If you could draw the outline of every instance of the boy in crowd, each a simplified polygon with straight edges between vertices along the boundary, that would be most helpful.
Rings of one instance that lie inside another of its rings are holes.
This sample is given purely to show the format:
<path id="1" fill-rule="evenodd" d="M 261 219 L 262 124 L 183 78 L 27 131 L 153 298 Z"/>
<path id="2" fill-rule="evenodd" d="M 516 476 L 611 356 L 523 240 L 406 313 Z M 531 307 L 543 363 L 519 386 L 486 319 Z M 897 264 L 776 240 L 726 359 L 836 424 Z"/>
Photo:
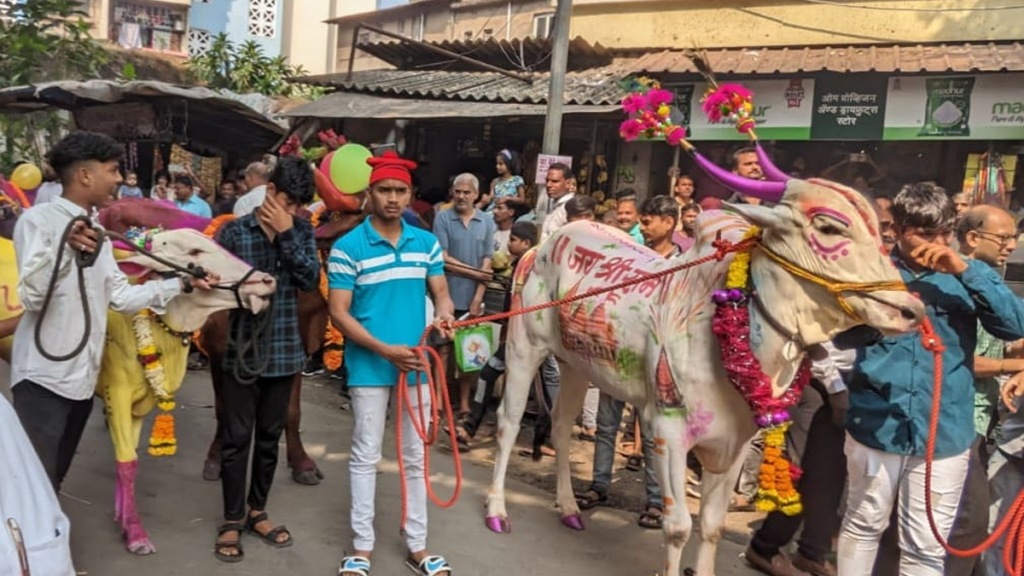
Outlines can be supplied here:
<path id="1" fill-rule="evenodd" d="M 583 220 L 591 221 L 595 220 L 596 201 L 592 197 L 588 196 L 576 195 L 565 203 L 565 210 L 568 223 Z"/>
<path id="2" fill-rule="evenodd" d="M 295 217 L 297 210 L 312 200 L 314 187 L 312 170 L 306 161 L 296 158 L 282 158 L 276 165 L 268 183 L 263 203 L 256 211 L 225 224 L 217 239 L 222 246 L 257 269 L 273 274 L 278 282 L 271 313 L 269 334 L 256 335 L 257 318 L 248 311 L 233 310 L 230 319 L 230 337 L 223 361 L 225 378 L 221 388 L 224 410 L 221 433 L 222 451 L 221 479 L 224 504 L 224 523 L 218 530 L 214 556 L 225 562 L 238 562 L 243 556 L 240 538 L 242 530 L 252 532 L 275 549 L 292 545 L 292 536 L 285 526 L 271 524 L 265 510 L 278 460 L 278 444 L 285 425 L 293 378 L 302 368 L 306 358 L 299 334 L 297 305 L 298 291 L 312 291 L 318 286 L 320 269 L 312 226 L 306 220 Z M 252 471 L 247 499 L 246 486 L 253 438 Z M 268 359 L 265 365 L 254 368 L 261 358 Z M 246 343 L 245 349 L 235 343 Z"/>
<path id="3" fill-rule="evenodd" d="M 15 333 L 11 363 L 13 405 L 41 461 L 55 492 L 59 492 L 91 413 L 95 388 L 105 341 L 108 308 L 118 312 L 133 313 L 148 307 L 161 312 L 171 299 L 190 286 L 209 290 L 208 281 L 173 278 L 132 286 L 116 264 L 110 243 L 98 241 L 97 231 L 83 222 L 75 223 L 60 261 L 56 260 L 62 235 L 73 218 L 88 216 L 106 203 L 122 181 L 118 166 L 124 154 L 121 145 L 105 135 L 88 132 L 73 132 L 54 146 L 47 159 L 61 180 L 64 193 L 50 202 L 30 208 L 18 219 L 13 238 L 19 273 L 18 295 L 25 311 Z M 86 319 L 82 315 L 82 297 L 89 297 L 91 330 L 80 353 L 61 362 L 51 358 L 55 354 L 67 354 L 84 332 Z M 73 252 L 99 253 L 93 265 L 80 271 Z M 55 267 L 59 271 L 45 322 L 41 314 Z M 47 353 L 35 345 L 35 335 L 37 330 Z M 84 279 L 85 295 L 78 290 L 78 274 Z"/>
<path id="4" fill-rule="evenodd" d="M 401 371 L 410 379 L 409 393 L 413 414 L 430 414 L 430 396 L 423 378 L 416 382 L 414 373 L 426 369 L 411 347 L 417 345 L 426 324 L 428 286 L 435 304 L 435 323 L 452 321 L 454 309 L 444 274 L 444 256 L 439 242 L 428 232 L 404 223 L 401 215 L 412 199 L 412 171 L 417 165 L 388 150 L 383 157 L 367 159 L 373 168 L 369 188 L 370 217 L 335 243 L 328 260 L 329 304 L 331 319 L 345 337 L 345 353 L 354 421 L 350 463 L 351 495 L 351 527 L 355 535 L 353 552 L 343 557 L 338 572 L 338 576 L 367 576 L 375 543 L 374 520 L 376 482 L 390 398 Z M 427 553 L 427 506 L 424 479 L 424 446 L 407 411 L 403 411 L 401 420 L 408 499 L 408 520 L 403 532 L 408 550 L 406 565 L 423 576 L 451 576 L 452 568 L 444 557 Z"/>
<path id="5" fill-rule="evenodd" d="M 138 185 L 138 179 L 137 174 L 133 171 L 126 171 L 124 182 L 118 189 L 117 196 L 118 199 L 131 198 L 136 198 L 140 199 L 144 197 L 141 189 Z"/>
<path id="6" fill-rule="evenodd" d="M 944 345 L 940 416 L 943 423 L 936 443 L 932 477 L 933 509 L 924 509 L 925 449 L 933 390 L 933 356 L 917 333 L 886 337 L 871 328 L 860 327 L 839 335 L 836 346 L 859 348 L 850 378 L 846 449 L 848 468 L 848 500 L 838 545 L 838 576 L 860 576 L 875 562 L 880 539 L 896 504 L 901 554 L 900 573 L 921 576 L 942 576 L 946 554 L 923 519 L 932 513 L 942 537 L 948 537 L 958 509 L 974 436 L 974 360 L 978 323 L 998 339 L 1016 340 L 1024 336 L 1024 307 L 987 263 L 962 257 L 951 247 L 955 210 L 946 193 L 929 183 L 904 186 L 893 202 L 892 213 L 897 242 L 890 256 L 911 292 L 920 294 L 934 329 Z"/>
<path id="7" fill-rule="evenodd" d="M 456 426 L 456 434 L 460 448 L 467 449 L 470 441 L 475 435 L 485 415 L 499 406 L 500 398 L 494 396 L 494 389 L 497 379 L 505 373 L 505 345 L 503 341 L 480 373 L 475 396 L 469 413 L 460 426 Z M 527 222 L 518 222 L 513 225 L 508 246 L 509 254 L 513 259 L 508 269 L 514 271 L 519 259 L 537 243 L 537 230 L 534 224 Z M 510 289 L 506 296 L 503 310 L 508 311 L 511 306 L 512 291 Z"/>

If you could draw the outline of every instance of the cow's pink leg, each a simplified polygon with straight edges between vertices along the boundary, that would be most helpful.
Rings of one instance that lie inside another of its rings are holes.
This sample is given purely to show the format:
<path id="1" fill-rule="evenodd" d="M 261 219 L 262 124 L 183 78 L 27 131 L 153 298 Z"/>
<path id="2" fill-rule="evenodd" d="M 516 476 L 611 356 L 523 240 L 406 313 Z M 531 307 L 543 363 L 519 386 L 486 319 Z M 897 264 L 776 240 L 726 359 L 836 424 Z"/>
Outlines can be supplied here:
<path id="1" fill-rule="evenodd" d="M 508 463 L 517 438 L 533 379 L 547 351 L 534 346 L 527 338 L 513 336 L 508 341 L 506 351 L 506 379 L 504 396 L 498 411 L 498 452 L 496 456 L 491 485 L 487 498 L 487 513 L 485 521 L 488 528 L 495 532 L 511 532 L 506 506 L 504 486 Z M 515 318 L 512 323 L 513 329 L 516 324 Z"/>
<path id="2" fill-rule="evenodd" d="M 669 415 L 657 412 L 653 419 L 652 426 L 655 449 L 654 457 L 658 471 L 663 501 L 663 529 L 666 551 L 666 560 L 664 571 L 665 576 L 679 576 L 682 551 L 692 532 L 692 520 L 686 505 L 686 456 L 689 448 L 686 434 L 687 426 L 685 411 L 678 411 Z"/>
<path id="3" fill-rule="evenodd" d="M 713 576 L 718 542 L 721 537 L 729 502 L 744 462 L 748 442 L 739 443 L 734 462 L 726 473 L 716 475 L 705 466 L 701 478 L 701 506 L 699 515 L 701 540 L 697 555 L 696 576 Z M 680 477 L 685 479 L 685 468 Z"/>
<path id="4" fill-rule="evenodd" d="M 122 497 L 121 522 L 122 531 L 127 550 L 134 554 L 145 555 L 155 553 L 155 549 L 143 527 L 139 518 L 135 500 L 135 479 L 137 474 L 138 460 L 128 462 L 118 462 L 116 470 L 118 483 L 120 484 Z"/>
<path id="5" fill-rule="evenodd" d="M 118 473 L 115 478 L 115 507 L 114 522 L 120 522 L 122 517 L 124 500 L 123 488 L 120 477 Z"/>
<path id="6" fill-rule="evenodd" d="M 570 460 L 570 446 L 573 421 L 582 408 L 587 388 L 587 381 L 580 376 L 579 372 L 563 362 L 560 366 L 560 387 L 552 414 L 552 442 L 556 452 L 557 474 L 557 490 L 556 501 L 559 507 L 563 524 L 573 530 L 583 530 L 584 526 L 572 486 Z"/>

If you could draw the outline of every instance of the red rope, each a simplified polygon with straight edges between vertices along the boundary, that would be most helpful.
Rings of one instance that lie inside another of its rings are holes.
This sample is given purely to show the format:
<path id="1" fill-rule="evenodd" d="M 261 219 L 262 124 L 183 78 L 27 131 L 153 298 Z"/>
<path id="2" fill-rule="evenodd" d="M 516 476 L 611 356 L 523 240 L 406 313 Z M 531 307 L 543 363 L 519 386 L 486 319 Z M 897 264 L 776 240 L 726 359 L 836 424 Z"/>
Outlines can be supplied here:
<path id="1" fill-rule="evenodd" d="M 431 402 L 430 421 L 426 422 L 426 416 L 423 411 L 423 386 L 417 386 L 418 409 L 413 408 L 408 388 L 407 373 L 401 372 L 397 383 L 396 416 L 396 447 L 401 489 L 401 529 L 405 529 L 408 510 L 408 492 L 402 443 L 403 438 L 402 423 L 403 415 L 408 414 L 417 435 L 424 444 L 424 479 L 428 496 L 433 503 L 441 508 L 448 508 L 454 505 L 461 493 L 462 481 L 462 465 L 457 440 L 457 429 L 451 424 L 448 431 L 453 452 L 456 478 L 453 494 L 448 500 L 442 500 L 435 492 L 431 483 L 429 462 L 430 448 L 437 442 L 442 408 L 449 423 L 455 423 L 444 367 L 436 350 L 426 344 L 429 336 L 436 326 L 429 326 L 424 332 L 418 346 L 411 348 L 419 357 L 424 368 Z M 573 296 L 486 316 L 446 323 L 444 329 L 454 330 L 487 322 L 493 322 L 554 307 L 560 306 L 655 279 L 661 278 L 685 269 L 724 259 L 728 254 L 752 249 L 757 243 L 757 237 L 735 243 L 721 239 L 714 241 L 715 252 L 701 258 L 637 277 L 609 286 L 593 289 Z M 433 375 L 436 367 L 437 378 Z M 419 380 L 419 372 L 414 377 Z"/>
<path id="2" fill-rule="evenodd" d="M 933 535 L 949 554 L 963 558 L 976 556 L 990 548 L 1005 535 L 1003 558 L 1003 566 L 1011 576 L 1024 576 L 1024 491 L 1019 494 L 1005 516 L 993 532 L 986 540 L 974 547 L 964 550 L 952 547 L 942 536 L 934 518 L 932 503 L 932 472 L 940 406 L 943 377 L 943 364 L 942 353 L 946 349 L 940 338 L 935 332 L 929 319 L 926 316 L 920 328 L 923 346 L 933 354 L 933 376 L 934 386 L 929 425 L 929 433 L 926 445 L 926 453 L 925 500 L 929 525 Z"/>

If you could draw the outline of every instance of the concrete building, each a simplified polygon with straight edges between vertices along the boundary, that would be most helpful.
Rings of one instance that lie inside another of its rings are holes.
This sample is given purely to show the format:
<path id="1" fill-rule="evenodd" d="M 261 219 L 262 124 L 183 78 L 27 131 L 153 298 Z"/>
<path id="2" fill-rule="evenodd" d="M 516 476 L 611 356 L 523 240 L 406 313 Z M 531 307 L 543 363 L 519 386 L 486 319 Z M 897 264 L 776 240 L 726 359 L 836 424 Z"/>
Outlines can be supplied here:
<path id="1" fill-rule="evenodd" d="M 858 2 L 815 2 L 799 1 L 753 2 L 749 0 L 736 0 L 709 2 L 680 2 L 676 0 L 573 0 L 572 34 L 611 48 L 686 48 L 697 46 L 704 48 L 866 44 L 921 43 L 981 40 L 1016 40 L 1024 37 L 1024 10 L 999 10 L 1003 7 L 1020 6 L 1018 0 L 877 0 Z"/>
<path id="2" fill-rule="evenodd" d="M 348 70 L 350 58 L 354 59 L 353 70 L 364 70 L 391 68 L 388 64 L 356 49 L 353 57 L 353 40 L 357 45 L 391 41 L 391 39 L 364 29 L 354 38 L 355 27 L 360 23 L 368 24 L 417 40 L 432 42 L 458 41 L 465 42 L 491 39 L 502 40 L 533 37 L 546 38 L 550 33 L 554 11 L 553 0 L 415 0 L 377 11 L 340 15 L 330 21 L 337 27 L 337 46 L 336 71 Z"/>
<path id="3" fill-rule="evenodd" d="M 184 57 L 203 53 L 218 34 L 225 34 L 234 44 L 255 41 L 270 57 L 285 56 L 292 65 L 300 66 L 310 74 L 330 73 L 334 68 L 336 42 L 335 29 L 325 21 L 355 11 L 374 10 L 374 0 L 85 0 L 85 8 L 93 25 L 94 37 L 128 49 L 150 50 Z"/>

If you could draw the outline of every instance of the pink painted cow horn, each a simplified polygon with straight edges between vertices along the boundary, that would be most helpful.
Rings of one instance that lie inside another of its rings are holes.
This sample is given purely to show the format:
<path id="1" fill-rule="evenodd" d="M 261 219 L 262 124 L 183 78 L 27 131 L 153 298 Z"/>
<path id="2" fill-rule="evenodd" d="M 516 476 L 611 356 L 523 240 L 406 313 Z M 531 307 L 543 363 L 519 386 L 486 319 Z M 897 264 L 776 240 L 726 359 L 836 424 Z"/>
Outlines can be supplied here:
<path id="1" fill-rule="evenodd" d="M 761 168 L 766 180 L 780 182 L 787 182 L 791 177 L 775 166 L 767 153 L 762 147 L 758 141 L 755 145 L 755 149 Z"/>
<path id="2" fill-rule="evenodd" d="M 691 153 L 696 163 L 710 176 L 724 186 L 743 195 L 752 196 L 759 198 L 765 201 L 776 203 L 780 201 L 785 192 L 786 182 L 759 180 L 748 179 L 723 169 L 701 155 L 695 149 Z"/>

